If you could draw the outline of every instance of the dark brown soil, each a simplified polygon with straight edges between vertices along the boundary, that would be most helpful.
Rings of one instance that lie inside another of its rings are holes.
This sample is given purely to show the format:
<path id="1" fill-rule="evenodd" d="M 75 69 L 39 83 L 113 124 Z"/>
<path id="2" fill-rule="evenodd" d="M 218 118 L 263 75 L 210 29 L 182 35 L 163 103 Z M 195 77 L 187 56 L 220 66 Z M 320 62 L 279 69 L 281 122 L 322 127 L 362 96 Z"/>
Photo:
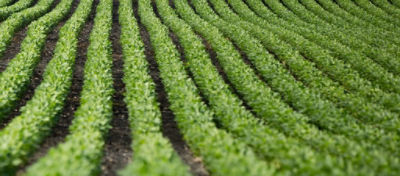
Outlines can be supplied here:
<path id="1" fill-rule="evenodd" d="M 172 40 L 176 48 L 180 54 L 180 58 L 183 63 L 185 66 L 185 70 L 189 77 L 190 78 L 193 80 L 195 80 L 193 74 L 190 70 L 188 66 L 185 54 L 184 49 L 180 43 L 179 40 L 179 39 L 170 29 L 169 34 L 169 36 Z M 202 101 L 208 106 L 209 106 L 209 102 L 208 100 L 201 91 L 198 91 Z M 163 21 L 159 13 L 155 4 L 156 3 L 152 3 L 154 11 L 157 17 L 162 21 Z M 199 87 L 195 81 L 193 81 L 196 87 Z"/>
<path id="2" fill-rule="evenodd" d="M 216 52 L 212 49 L 211 45 L 203 38 L 202 37 L 202 41 L 205 46 L 206 49 L 209 54 L 211 61 L 214 66 L 217 70 L 219 74 L 223 79 L 224 81 L 228 86 L 232 93 L 234 93 L 241 101 L 243 106 L 250 112 L 254 115 L 254 113 L 252 109 L 246 102 L 243 97 L 237 90 L 230 80 L 229 81 L 228 77 L 224 71 L 218 60 Z"/>
<path id="3" fill-rule="evenodd" d="M 242 105 L 250 112 L 254 115 L 254 112 L 253 112 L 251 107 L 244 101 L 243 96 L 241 96 L 233 84 L 232 84 L 220 63 L 217 57 L 217 53 L 212 49 L 212 47 L 205 38 L 198 34 L 197 34 L 202 40 L 202 42 L 205 47 L 205 48 L 209 55 L 212 63 L 218 72 L 221 77 L 222 77 L 224 81 L 228 86 L 231 91 L 232 92 L 242 101 Z M 196 10 L 191 2 L 191 0 L 188 0 L 189 4 L 194 11 Z M 170 6 L 174 8 L 175 7 L 174 4 L 173 0 L 170 0 Z M 243 53 L 242 52 L 241 54 L 242 58 L 246 56 Z M 218 123 L 215 124 L 218 126 Z M 241 52 L 240 49 L 239 52 Z"/>
<path id="4" fill-rule="evenodd" d="M 248 59 L 247 55 L 236 46 L 234 46 L 238 49 L 242 56 L 244 62 L 252 68 L 255 72 L 259 78 L 265 82 L 267 82 L 261 75 L 261 74 L 253 63 Z M 273 55 L 276 60 L 280 62 L 285 69 L 289 71 L 290 75 L 294 75 L 293 76 L 298 82 L 297 76 L 296 78 L 295 74 L 291 74 L 291 70 L 289 69 L 287 64 L 283 61 L 281 61 L 277 55 L 273 52 L 268 50 L 268 49 L 264 47 L 267 51 L 269 54 Z M 230 3 L 227 3 L 227 4 L 232 11 L 233 12 L 235 12 L 234 8 L 232 7 Z M 242 1 L 246 4 L 248 3 L 246 1 Z M 257 16 L 261 18 L 263 18 L 258 15 Z"/>
<path id="5" fill-rule="evenodd" d="M 101 167 L 101 175 L 116 175 L 116 172 L 126 166 L 131 160 L 132 155 L 131 142 L 132 142 L 127 110 L 126 105 L 123 100 L 124 96 L 125 86 L 122 80 L 123 74 L 123 64 L 121 47 L 119 42 L 120 38 L 120 27 L 118 23 L 118 0 L 114 0 L 113 15 L 113 26 L 110 38 L 112 42 L 113 52 L 113 68 L 112 68 L 115 92 L 113 96 L 113 118 L 111 122 L 112 127 L 107 137 Z M 27 167 L 35 162 L 40 158 L 46 155 L 49 149 L 64 141 L 66 136 L 70 133 L 68 129 L 74 116 L 74 113 L 80 104 L 80 93 L 82 89 L 83 79 L 83 71 L 86 58 L 86 53 L 89 42 L 90 32 L 92 28 L 97 4 L 100 0 L 95 0 L 90 17 L 79 36 L 76 61 L 74 68 L 71 90 L 68 95 L 63 110 L 58 116 L 59 119 L 51 130 L 50 134 L 28 160 L 26 164 L 20 168 L 17 174 L 22 174 Z M 160 104 L 160 109 L 162 113 L 162 132 L 165 137 L 169 139 L 173 147 L 182 159 L 190 168 L 193 175 L 202 176 L 208 176 L 209 174 L 205 168 L 201 158 L 194 156 L 190 149 L 184 140 L 175 120 L 174 114 L 169 108 L 170 105 L 163 84 L 159 75 L 158 66 L 154 57 L 154 53 L 149 39 L 149 35 L 141 23 L 137 11 L 137 4 L 134 2 L 134 9 L 135 15 L 139 22 L 142 39 L 145 44 L 145 52 L 149 65 L 150 74 L 156 85 L 157 98 Z M 0 124 L 0 129 L 6 126 L 9 121 L 14 117 L 20 114 L 19 109 L 26 104 L 26 102 L 32 98 L 35 88 L 42 82 L 42 75 L 46 66 L 51 59 L 58 39 L 58 33 L 60 29 L 66 21 L 72 14 L 78 5 L 79 0 L 75 0 L 71 11 L 67 18 L 57 26 L 48 36 L 42 53 L 42 57 L 35 70 L 31 82 L 28 86 L 16 108 L 4 122 Z M 12 41 L 0 63 L 0 72 L 6 68 L 9 61 L 19 52 L 21 43 L 25 35 L 27 29 L 25 28 L 16 33 Z M 182 59 L 184 59 L 184 53 L 176 37 L 171 32 L 171 36 L 182 55 Z M 60 0 L 56 0 L 54 7 Z"/>
<path id="6" fill-rule="evenodd" d="M 0 58 L 0 72 L 3 72 L 7 66 L 10 60 L 15 57 L 15 55 L 19 52 L 21 43 L 23 39 L 24 39 L 26 35 L 27 27 L 16 33 L 10 45 L 5 52 L 3 58 Z M 5 117 L 3 121 L 0 122 L 0 130 L 4 128 L 9 122 L 12 119 L 16 116 L 18 116 L 20 113 L 19 109 L 26 104 L 26 102 L 32 98 L 34 88 L 41 82 L 39 81 L 34 81 L 39 79 L 38 77 L 34 77 L 31 81 L 31 85 L 28 86 L 27 89 L 26 93 L 20 100 L 17 104 L 15 108 Z"/>
<path id="7" fill-rule="evenodd" d="M 6 68 L 11 59 L 12 59 L 17 55 L 20 50 L 20 47 L 23 40 L 26 36 L 26 33 L 28 29 L 29 23 L 26 24 L 14 34 L 13 39 L 11 40 L 9 45 L 0 58 L 0 72 L 3 72 Z M 61 1 L 59 0 L 55 0 L 51 6 L 50 10 L 51 9 L 52 9 Z M 37 1 L 38 0 L 33 0 L 35 1 L 31 4 L 35 5 Z M 4 21 L 0 20 L 0 24 Z M 15 3 L 14 1 L 12 4 Z"/>
<path id="8" fill-rule="evenodd" d="M 62 22 L 56 26 L 53 31 L 49 33 L 43 49 L 41 55 L 41 59 L 34 70 L 30 83 L 26 88 L 24 92 L 16 106 L 11 112 L 0 124 L 0 130 L 4 128 L 12 119 L 20 114 L 20 108 L 22 107 L 33 97 L 34 91 L 39 84 L 41 83 L 42 79 L 42 75 L 48 62 L 51 60 L 56 43 L 58 39 L 58 33 L 64 22 Z M 5 52 L 4 59 L 4 63 L 2 60 L 0 63 L 0 71 L 4 71 L 6 68 L 9 61 L 15 57 L 20 50 L 20 46 L 22 42 L 25 37 L 28 26 L 16 33 L 16 35 L 11 42 L 12 42 Z M 60 0 L 57 0 L 53 3 L 52 7 L 57 5 Z"/>
<path id="9" fill-rule="evenodd" d="M 74 112 L 79 105 L 80 98 L 79 97 L 82 88 L 83 78 L 83 72 L 84 64 L 86 60 L 86 53 L 89 42 L 88 38 L 93 25 L 92 20 L 94 17 L 95 11 L 93 6 L 90 18 L 82 30 L 78 39 L 77 56 L 75 62 L 73 75 L 71 89 L 67 97 L 63 111 L 59 114 L 57 123 L 53 127 L 49 135 L 34 154 L 28 159 L 26 164 L 22 167 L 18 173 L 23 173 L 24 169 L 35 162 L 40 158 L 46 155 L 46 154 L 50 148 L 55 146 L 63 141 L 69 132 L 68 128 L 74 116 Z M 48 59 L 46 62 L 44 57 L 38 67 L 43 67 L 41 74 L 46 64 L 51 58 L 53 54 L 52 53 L 56 45 L 58 38 L 58 31 L 63 25 L 66 21 L 62 21 L 57 27 L 48 37 L 47 43 L 51 43 L 51 47 L 46 45 L 43 55 L 47 55 Z M 69 18 L 75 10 L 78 5 L 80 1 L 78 0 L 74 0 L 71 12 L 65 20 L 69 19 Z M 97 5 L 97 1 L 95 1 L 95 5 Z"/>
<path id="10" fill-rule="evenodd" d="M 10 44 L 5 51 L 3 55 L 0 59 L 0 72 L 3 72 L 6 68 L 11 59 L 13 59 L 17 54 L 20 50 L 20 47 L 23 40 L 26 36 L 26 34 L 28 27 L 26 27 L 15 33 L 13 38 L 10 43 Z"/>
<path id="11" fill-rule="evenodd" d="M 244 63 L 250 67 L 254 72 L 256 76 L 268 86 L 268 82 L 269 81 L 265 80 L 261 73 L 258 70 L 255 66 L 250 60 L 245 52 L 239 48 L 239 47 L 236 43 L 232 41 L 232 43 L 237 51 L 239 52 Z M 282 100 L 286 102 L 293 110 L 299 111 L 293 104 L 293 103 L 285 101 L 284 94 L 280 93 L 273 87 L 269 86 L 274 92 L 277 92 L 276 96 L 277 95 L 279 95 L 281 99 Z M 235 91 L 235 92 L 242 100 L 242 102 L 244 102 L 246 108 L 252 112 L 251 109 L 251 107 L 247 105 L 246 101 L 242 98 L 244 96 L 242 96 Z M 215 12 L 215 10 L 212 4 L 210 2 L 209 5 Z M 233 9 L 228 2 L 228 5 L 233 12 Z M 285 66 L 284 62 L 280 62 L 284 65 Z M 278 58 L 275 54 L 274 57 Z M 232 87 L 234 86 L 230 85 L 231 88 L 234 88 Z M 253 115 L 255 115 L 256 116 L 254 112 Z"/>
<path id="12" fill-rule="evenodd" d="M 161 80 L 157 62 L 154 57 L 154 51 L 151 45 L 150 39 L 149 35 L 144 26 L 140 23 L 140 18 L 137 11 L 137 2 L 133 2 L 133 7 L 136 19 L 138 20 L 142 39 L 145 44 L 145 51 L 146 57 L 149 63 L 150 76 L 151 76 L 156 85 L 157 99 L 160 104 L 160 108 L 162 115 L 162 131 L 163 135 L 169 139 L 173 147 L 184 162 L 190 167 L 192 174 L 199 176 L 207 176 L 209 175 L 202 162 L 201 158 L 195 157 L 187 144 L 183 139 L 183 137 L 177 125 L 173 112 L 169 108 L 170 104 L 167 98 L 167 94 L 165 90 L 164 86 Z"/>
<path id="13" fill-rule="evenodd" d="M 113 54 L 112 53 L 113 61 L 113 66 L 112 71 L 113 75 L 114 85 L 115 92 L 113 96 L 113 118 L 111 122 L 112 127 L 109 131 L 104 150 L 104 155 L 102 159 L 101 171 L 101 175 L 108 176 L 112 176 L 117 175 L 117 171 L 121 169 L 127 165 L 131 160 L 132 153 L 131 144 L 132 140 L 130 134 L 131 134 L 129 122 L 128 117 L 128 111 L 124 99 L 125 86 L 122 80 L 124 74 L 123 72 L 123 68 L 122 49 L 120 43 L 120 27 L 118 21 L 118 8 L 119 4 L 118 0 L 114 0 L 113 5 L 113 21 L 112 32 L 110 38 L 112 42 Z"/>

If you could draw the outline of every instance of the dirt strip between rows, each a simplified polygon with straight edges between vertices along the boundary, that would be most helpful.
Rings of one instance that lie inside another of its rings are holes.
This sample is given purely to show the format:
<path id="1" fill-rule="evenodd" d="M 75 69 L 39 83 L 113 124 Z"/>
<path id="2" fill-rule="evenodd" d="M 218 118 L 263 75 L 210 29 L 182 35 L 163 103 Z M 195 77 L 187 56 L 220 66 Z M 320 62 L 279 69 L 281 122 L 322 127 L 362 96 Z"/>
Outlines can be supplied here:
<path id="1" fill-rule="evenodd" d="M 23 173 L 27 166 L 29 166 L 37 161 L 37 160 L 46 155 L 49 149 L 64 141 L 65 137 L 70 133 L 68 129 L 74 116 L 74 111 L 78 108 L 80 99 L 80 93 L 82 89 L 83 79 L 83 74 L 84 66 L 86 59 L 86 54 L 87 48 L 89 44 L 89 35 L 93 25 L 93 20 L 95 13 L 95 8 L 98 4 L 98 0 L 95 0 L 94 5 L 88 21 L 83 28 L 80 34 L 78 39 L 77 50 L 77 56 L 75 60 L 75 64 L 73 70 L 73 75 L 71 87 L 70 91 L 66 99 L 65 105 L 62 111 L 58 116 L 58 120 L 56 124 L 52 127 L 50 134 L 42 143 L 38 150 L 28 158 L 27 163 L 22 167 L 20 169 L 18 173 Z M 56 43 L 58 39 L 58 34 L 56 35 L 50 35 L 47 42 L 52 41 L 52 51 L 45 47 L 44 53 L 53 53 Z M 55 31 L 59 32 L 58 31 L 61 27 L 70 17 L 78 5 L 80 1 L 76 0 L 73 3 L 73 9 L 65 20 L 66 21 L 61 22 Z M 43 72 L 44 68 L 40 71 Z M 46 59 L 41 58 L 43 59 L 41 62 Z"/>
<path id="2" fill-rule="evenodd" d="M 124 75 L 123 69 L 123 65 L 122 50 L 120 43 L 120 37 L 121 31 L 120 26 L 118 20 L 118 12 L 119 4 L 118 0 L 113 0 L 113 21 L 111 34 L 110 38 L 112 43 L 112 49 L 113 65 L 112 70 L 114 85 L 115 92 L 113 96 L 113 117 L 111 123 L 112 128 L 110 130 L 106 139 L 103 159 L 102 157 L 101 174 L 103 176 L 116 176 L 118 171 L 126 166 L 131 160 L 132 154 L 131 143 L 132 141 L 131 136 L 131 132 L 128 117 L 128 112 L 127 107 L 124 101 L 125 85 L 122 80 Z"/>

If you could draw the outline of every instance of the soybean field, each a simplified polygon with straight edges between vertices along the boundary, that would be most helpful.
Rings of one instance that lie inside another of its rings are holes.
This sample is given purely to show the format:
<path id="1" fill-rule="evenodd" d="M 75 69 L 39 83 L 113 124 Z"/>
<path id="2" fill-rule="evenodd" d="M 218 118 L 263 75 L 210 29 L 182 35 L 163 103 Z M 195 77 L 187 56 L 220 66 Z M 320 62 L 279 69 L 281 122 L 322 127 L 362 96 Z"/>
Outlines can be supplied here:
<path id="1" fill-rule="evenodd" d="M 364 176 L 399 176 L 400 170 L 400 0 L 0 0 L 0 176 L 115 176 L 190 176 L 307 176 L 311 175 Z"/>

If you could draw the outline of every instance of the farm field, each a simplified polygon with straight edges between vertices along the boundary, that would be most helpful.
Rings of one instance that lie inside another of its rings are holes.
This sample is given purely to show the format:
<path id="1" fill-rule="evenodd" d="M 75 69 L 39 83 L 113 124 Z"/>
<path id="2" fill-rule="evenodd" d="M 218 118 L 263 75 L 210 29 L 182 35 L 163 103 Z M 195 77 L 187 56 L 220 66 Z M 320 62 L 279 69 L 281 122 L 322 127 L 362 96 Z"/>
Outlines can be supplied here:
<path id="1" fill-rule="evenodd" d="M 0 0 L 0 176 L 87 176 L 91 175 L 112 176 L 150 175 L 155 176 L 240 176 L 319 175 L 400 176 L 400 0 L 5 0 Z"/>

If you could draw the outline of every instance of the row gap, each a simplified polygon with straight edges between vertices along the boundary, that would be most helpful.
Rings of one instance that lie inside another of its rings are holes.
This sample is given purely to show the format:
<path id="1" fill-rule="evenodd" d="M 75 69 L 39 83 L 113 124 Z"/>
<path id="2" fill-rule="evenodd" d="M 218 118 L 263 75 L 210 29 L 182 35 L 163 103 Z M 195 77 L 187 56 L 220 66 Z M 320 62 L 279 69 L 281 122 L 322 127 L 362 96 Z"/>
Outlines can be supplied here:
<path id="1" fill-rule="evenodd" d="M 95 13 L 95 8 L 97 5 L 99 0 L 95 0 L 92 9 L 90 16 L 87 22 L 80 33 L 78 40 L 77 47 L 77 54 L 73 70 L 72 84 L 71 85 L 70 91 L 67 96 L 65 102 L 62 112 L 57 115 L 58 119 L 54 126 L 51 128 L 50 135 L 46 137 L 44 141 L 40 145 L 36 151 L 28 158 L 26 164 L 19 169 L 18 174 L 24 173 L 25 169 L 47 154 L 49 149 L 64 141 L 66 136 L 69 134 L 69 127 L 73 119 L 75 110 L 79 107 L 80 103 L 80 93 L 82 89 L 83 79 L 83 72 L 84 66 L 86 59 L 86 54 L 87 48 L 89 44 L 89 35 L 93 25 L 93 20 Z M 45 47 L 44 52 L 52 53 L 48 57 L 48 62 L 52 57 L 54 48 L 56 45 L 58 38 L 58 31 L 61 27 L 71 16 L 76 9 L 79 4 L 80 0 L 75 0 L 69 15 L 64 21 L 60 23 L 56 34 L 52 35 L 56 38 L 51 40 L 51 44 L 52 50 L 50 50 Z M 45 66 L 43 65 L 42 73 Z"/>
<path id="2" fill-rule="evenodd" d="M 34 91 L 38 85 L 42 82 L 42 75 L 48 62 L 51 60 L 55 46 L 58 39 L 58 34 L 59 30 L 62 26 L 64 24 L 64 20 L 58 24 L 48 35 L 44 46 L 41 53 L 41 59 L 37 64 L 33 72 L 30 82 L 26 85 L 21 94 L 19 100 L 10 112 L 6 116 L 0 124 L 0 130 L 4 128 L 9 124 L 12 119 L 21 114 L 20 109 L 34 96 Z M 9 62 L 20 52 L 20 48 L 23 41 L 29 28 L 29 25 L 26 25 L 24 28 L 16 33 L 13 38 L 10 45 L 7 48 L 2 58 L 0 58 L 0 73 L 4 71 L 7 67 Z M 52 10 L 61 0 L 56 0 L 51 6 Z M 69 17 L 74 10 L 74 6 L 70 12 L 67 16 Z"/>
<path id="3" fill-rule="evenodd" d="M 276 53 L 270 50 L 266 47 L 262 43 L 258 38 L 253 36 L 256 40 L 260 41 L 260 42 L 267 53 L 273 56 L 275 60 L 277 60 L 284 68 L 284 69 L 288 71 L 288 72 L 296 81 L 301 82 L 298 78 L 284 61 L 282 61 Z M 252 61 L 249 60 L 247 56 L 243 53 L 242 56 L 245 56 L 241 58 L 243 58 L 244 62 L 252 68 L 260 79 L 266 83 L 268 82 L 262 77 L 262 75 Z M 227 2 L 229 0 L 224 0 L 228 3 L 227 4 L 232 11 L 234 13 L 241 17 L 234 9 L 231 5 L 231 4 Z M 252 10 L 255 15 L 257 15 L 257 17 L 261 18 L 257 13 Z M 251 9 L 246 2 L 247 1 L 244 1 L 248 8 Z M 244 21 L 248 22 L 247 20 L 243 19 Z M 236 48 L 238 48 L 237 45 Z M 249 23 L 251 23 L 250 21 Z"/>
<path id="4" fill-rule="evenodd" d="M 213 50 L 211 46 L 205 38 L 198 34 L 197 34 L 202 40 L 202 42 L 205 47 L 205 48 L 209 55 L 212 63 L 217 70 L 219 74 L 223 79 L 224 81 L 228 86 L 231 92 L 237 96 L 241 101 L 246 110 L 248 110 L 253 116 L 257 117 L 257 116 L 251 107 L 244 98 L 238 91 L 231 81 L 229 79 L 223 68 L 219 62 L 217 58 L 217 53 Z M 236 46 L 234 42 L 233 42 L 228 38 L 227 38 L 239 52 L 244 62 L 248 65 L 254 70 L 255 70 L 255 67 L 243 52 Z M 255 71 L 255 72 L 258 78 L 263 81 L 266 82 L 259 74 L 259 73 Z M 189 0 L 189 4 L 195 12 L 195 8 L 193 4 Z M 215 12 L 212 5 L 208 2 L 213 11 Z M 195 14 L 200 17 L 202 17 L 198 14 Z"/>
<path id="5" fill-rule="evenodd" d="M 151 43 L 149 34 L 142 23 L 141 24 L 141 19 L 138 13 L 138 2 L 134 0 L 133 5 L 133 9 L 136 20 L 137 19 L 139 27 L 142 40 L 145 45 L 145 52 L 146 58 L 149 64 L 150 75 L 155 84 L 157 99 L 160 104 L 160 109 L 162 117 L 162 121 L 161 130 L 164 137 L 168 138 L 171 143 L 173 148 L 178 154 L 185 164 L 189 166 L 192 174 L 198 176 L 207 176 L 209 175 L 204 166 L 201 159 L 195 156 L 191 150 L 186 142 L 184 141 L 183 136 L 179 129 L 177 124 L 173 113 L 170 108 L 170 104 L 168 100 L 166 91 L 160 77 L 160 72 L 158 68 L 158 65 L 155 59 L 155 54 Z"/>
<path id="6" fill-rule="evenodd" d="M 124 65 L 122 49 L 120 42 L 120 37 L 121 31 L 118 16 L 119 0 L 113 0 L 113 11 L 112 28 L 110 37 L 112 44 L 112 53 L 113 63 L 112 72 L 114 83 L 113 81 L 113 86 L 115 90 L 114 94 L 112 98 L 113 102 L 113 116 L 111 123 L 112 128 L 108 132 L 104 148 L 104 154 L 102 158 L 101 167 L 101 174 L 99 175 L 115 176 L 117 175 L 117 171 L 121 169 L 125 166 L 131 161 L 132 151 L 131 145 L 132 141 L 131 132 L 128 113 L 127 106 L 124 100 L 125 85 L 123 81 L 124 72 L 123 71 L 123 63 Z"/>
<path id="7" fill-rule="evenodd" d="M 299 112 L 299 109 L 294 106 L 292 102 L 289 102 L 285 100 L 284 95 L 275 89 L 273 87 L 269 86 L 268 81 L 264 79 L 255 66 L 250 60 L 247 55 L 244 51 L 240 49 L 236 43 L 229 39 L 232 44 L 235 48 L 240 54 L 243 62 L 251 68 L 258 79 L 262 81 L 268 87 L 272 90 L 274 94 L 278 96 L 281 100 L 281 101 L 285 103 L 292 109 L 298 112 Z M 212 10 L 216 13 L 217 13 L 214 6 L 209 1 L 208 3 L 209 5 Z M 243 96 L 239 96 L 244 103 L 246 102 L 243 98 Z M 257 118 L 258 116 L 253 113 Z M 228 4 L 230 8 L 231 8 L 229 4 Z M 273 56 L 276 57 L 276 55 Z M 236 94 L 239 95 L 241 94 Z M 249 108 L 251 107 L 246 107 Z M 252 112 L 254 111 L 249 111 Z"/>

